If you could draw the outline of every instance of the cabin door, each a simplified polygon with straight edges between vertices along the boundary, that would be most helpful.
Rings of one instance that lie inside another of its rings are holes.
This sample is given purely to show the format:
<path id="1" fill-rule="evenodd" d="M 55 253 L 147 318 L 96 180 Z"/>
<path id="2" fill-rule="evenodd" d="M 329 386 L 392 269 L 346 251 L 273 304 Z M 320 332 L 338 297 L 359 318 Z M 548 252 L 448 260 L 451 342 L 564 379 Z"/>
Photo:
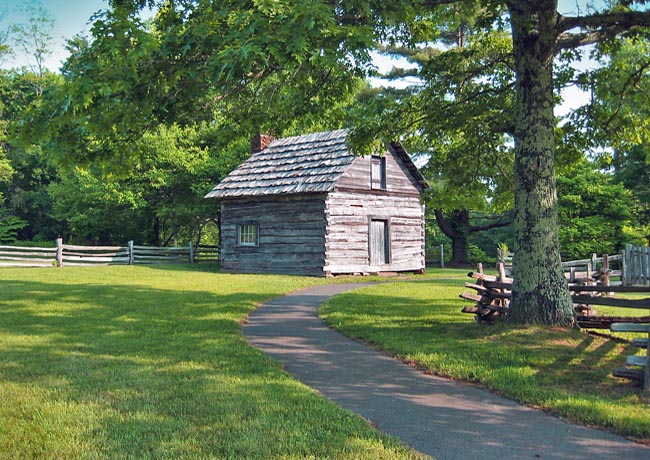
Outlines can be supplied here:
<path id="1" fill-rule="evenodd" d="M 389 264 L 389 241 L 388 222 L 385 220 L 370 220 L 369 237 L 369 244 L 370 264 L 373 265 Z"/>

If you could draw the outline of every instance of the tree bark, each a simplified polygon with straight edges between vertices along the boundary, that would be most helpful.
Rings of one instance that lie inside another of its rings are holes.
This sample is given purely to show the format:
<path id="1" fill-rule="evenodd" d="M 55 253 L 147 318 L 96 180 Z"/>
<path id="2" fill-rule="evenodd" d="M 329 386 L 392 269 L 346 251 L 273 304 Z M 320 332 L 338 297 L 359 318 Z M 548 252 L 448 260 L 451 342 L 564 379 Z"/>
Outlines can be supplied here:
<path id="1" fill-rule="evenodd" d="M 557 218 L 557 198 L 554 159 L 555 148 L 554 135 L 555 122 L 554 117 L 553 60 L 558 34 L 556 26 L 557 0 L 543 0 L 532 2 L 524 0 L 509 0 L 508 5 L 511 17 L 516 78 L 515 147 L 515 208 L 514 225 L 515 233 L 512 300 L 510 306 L 510 320 L 517 323 L 535 323 L 573 326 L 575 322 L 571 298 L 561 264 Z"/>
<path id="2" fill-rule="evenodd" d="M 449 264 L 451 266 L 459 266 L 468 265 L 469 239 L 470 228 L 469 215 L 469 211 L 465 210 L 456 210 L 452 211 L 450 219 L 446 219 L 443 214 L 442 210 L 436 209 L 434 212 L 439 227 L 444 234 L 452 240 L 452 258 Z"/>
<path id="3" fill-rule="evenodd" d="M 482 225 L 471 225 L 469 210 L 453 210 L 450 217 L 446 218 L 441 209 L 436 209 L 434 212 L 438 226 L 445 235 L 452 240 L 452 258 L 449 264 L 451 266 L 462 266 L 469 265 L 469 239 L 472 234 L 490 230 L 494 228 L 504 227 L 513 223 L 508 212 L 496 217 L 496 221 Z"/>

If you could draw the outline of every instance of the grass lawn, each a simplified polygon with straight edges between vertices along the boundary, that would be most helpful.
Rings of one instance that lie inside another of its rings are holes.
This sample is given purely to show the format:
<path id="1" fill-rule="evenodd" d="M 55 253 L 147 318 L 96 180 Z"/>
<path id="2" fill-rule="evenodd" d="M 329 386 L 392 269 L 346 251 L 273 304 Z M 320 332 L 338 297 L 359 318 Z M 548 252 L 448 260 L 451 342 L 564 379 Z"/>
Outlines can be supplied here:
<path id="1" fill-rule="evenodd" d="M 239 325 L 258 303 L 301 287 L 326 281 L 313 278 L 218 274 L 208 266 L 122 267 L 42 269 L 0 269 L 0 459 L 265 459 L 415 459 L 419 455 L 401 447 L 398 441 L 378 433 L 366 422 L 319 396 L 316 392 L 290 378 L 275 362 L 246 344 Z"/>
<path id="2" fill-rule="evenodd" d="M 332 298 L 321 311 L 322 317 L 330 324 L 344 333 L 375 345 L 402 359 L 434 373 L 465 381 L 476 382 L 496 392 L 530 406 L 542 409 L 583 424 L 601 427 L 648 442 L 650 438 L 650 401 L 643 399 L 640 385 L 610 376 L 613 369 L 624 364 L 625 357 L 635 351 L 632 347 L 609 339 L 591 336 L 584 332 L 550 327 L 519 327 L 500 324 L 491 326 L 476 324 L 472 315 L 460 313 L 460 309 L 469 302 L 457 298 L 466 280 L 466 271 L 458 271 L 457 276 L 449 277 L 449 272 L 444 272 L 442 278 L 372 286 Z M 629 309 L 621 314 L 635 316 Z"/>

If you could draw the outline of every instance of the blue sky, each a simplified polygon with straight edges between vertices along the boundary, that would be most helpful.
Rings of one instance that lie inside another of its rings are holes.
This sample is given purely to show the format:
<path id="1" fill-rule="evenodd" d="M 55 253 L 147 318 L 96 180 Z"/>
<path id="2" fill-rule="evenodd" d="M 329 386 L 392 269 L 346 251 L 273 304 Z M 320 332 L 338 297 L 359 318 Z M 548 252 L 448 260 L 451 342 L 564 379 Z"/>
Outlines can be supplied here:
<path id="1" fill-rule="evenodd" d="M 78 34 L 88 30 L 88 22 L 92 14 L 107 7 L 107 2 L 103 0 L 42 0 L 42 5 L 53 15 L 55 22 L 52 47 L 53 53 L 46 62 L 47 67 L 53 70 L 57 70 L 67 55 L 64 46 L 66 40 Z M 4 17 L 0 23 L 0 30 L 5 30 L 13 23 L 25 22 L 26 18 L 23 10 L 26 0 L 1 0 L 0 5 L 0 14 L 4 13 Z M 24 56 L 16 50 L 16 56 L 7 60 L 2 67 L 18 67 L 29 64 Z"/>

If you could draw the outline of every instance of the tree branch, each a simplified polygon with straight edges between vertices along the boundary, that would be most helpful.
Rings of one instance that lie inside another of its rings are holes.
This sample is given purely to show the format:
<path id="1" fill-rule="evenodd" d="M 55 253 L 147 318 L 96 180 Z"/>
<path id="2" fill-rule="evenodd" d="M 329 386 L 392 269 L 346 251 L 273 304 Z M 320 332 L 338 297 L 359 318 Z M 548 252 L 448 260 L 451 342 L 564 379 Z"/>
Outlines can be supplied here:
<path id="1" fill-rule="evenodd" d="M 592 15 L 571 17 L 561 16 L 557 22 L 558 32 L 562 33 L 576 28 L 583 29 L 603 29 L 613 27 L 619 27 L 630 28 L 636 26 L 650 26 L 650 11 L 626 11 L 622 12 L 615 12 L 599 13 Z"/>
<path id="2" fill-rule="evenodd" d="M 458 237 L 458 234 L 449 223 L 445 218 L 441 209 L 435 209 L 434 212 L 437 224 L 442 232 L 448 237 L 452 239 Z"/>
<path id="3" fill-rule="evenodd" d="M 587 45 L 594 44 L 606 38 L 613 37 L 628 31 L 633 31 L 642 27 L 650 27 L 650 11 L 629 11 L 625 12 L 619 12 L 601 13 L 588 16 L 572 17 L 567 17 L 561 16 L 557 23 L 558 37 L 556 45 L 556 50 L 567 49 L 572 49 Z M 582 29 L 584 32 L 568 33 L 571 29 Z"/>
<path id="4" fill-rule="evenodd" d="M 490 230 L 490 229 L 504 227 L 510 225 L 512 222 L 512 216 L 508 216 L 508 220 L 495 222 L 479 226 L 472 226 L 468 229 L 470 233 L 475 233 Z"/>

